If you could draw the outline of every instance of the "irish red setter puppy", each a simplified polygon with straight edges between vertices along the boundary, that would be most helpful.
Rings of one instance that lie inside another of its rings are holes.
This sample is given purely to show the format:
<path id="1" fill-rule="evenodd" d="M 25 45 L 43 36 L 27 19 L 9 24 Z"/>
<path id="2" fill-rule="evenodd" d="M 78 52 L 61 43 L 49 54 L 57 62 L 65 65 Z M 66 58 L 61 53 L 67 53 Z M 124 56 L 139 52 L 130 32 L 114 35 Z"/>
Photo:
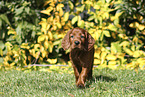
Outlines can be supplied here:
<path id="1" fill-rule="evenodd" d="M 86 79 L 88 79 L 92 78 L 92 70 L 94 58 L 94 45 L 95 41 L 91 35 L 85 30 L 77 27 L 78 28 L 74 28 L 67 32 L 67 33 L 62 41 L 62 47 L 65 51 L 66 50 L 70 48 L 70 54 L 69 56 L 72 63 L 72 65 L 73 67 L 76 80 L 76 84 L 78 88 L 79 87 L 83 88 L 85 85 Z"/>

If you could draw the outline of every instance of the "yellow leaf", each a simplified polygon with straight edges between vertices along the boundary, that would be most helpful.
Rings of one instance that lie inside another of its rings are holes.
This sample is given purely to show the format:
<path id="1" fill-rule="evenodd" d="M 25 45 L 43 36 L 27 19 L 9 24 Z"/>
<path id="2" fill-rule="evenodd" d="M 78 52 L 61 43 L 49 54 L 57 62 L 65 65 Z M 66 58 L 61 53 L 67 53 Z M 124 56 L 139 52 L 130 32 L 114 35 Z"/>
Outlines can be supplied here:
<path id="1" fill-rule="evenodd" d="M 128 39 L 128 37 L 124 34 L 119 34 L 118 36 L 123 39 Z"/>
<path id="2" fill-rule="evenodd" d="M 107 54 L 107 52 L 102 52 L 101 55 L 101 65 L 103 63 Z"/>
<path id="3" fill-rule="evenodd" d="M 50 26 L 47 22 L 47 26 L 46 30 L 47 30 L 51 27 Z"/>
<path id="4" fill-rule="evenodd" d="M 135 22 L 135 26 L 138 27 L 139 25 L 139 23 L 137 22 Z"/>
<path id="5" fill-rule="evenodd" d="M 59 21 L 57 24 L 58 29 L 59 28 L 60 29 L 62 27 Z"/>
<path id="6" fill-rule="evenodd" d="M 53 49 L 53 45 L 52 41 L 49 41 L 49 45 L 48 49 L 51 54 Z"/>
<path id="7" fill-rule="evenodd" d="M 3 51 L 0 47 L 0 55 L 3 56 Z"/>
<path id="8" fill-rule="evenodd" d="M 136 36 L 133 38 L 134 43 L 135 42 L 137 42 L 139 38 Z"/>
<path id="9" fill-rule="evenodd" d="M 29 49 L 31 47 L 27 45 L 29 44 L 28 43 L 22 43 L 21 48 Z"/>
<path id="10" fill-rule="evenodd" d="M 57 26 L 55 25 L 54 24 L 52 28 L 54 29 L 52 30 L 55 30 L 57 29 Z"/>
<path id="11" fill-rule="evenodd" d="M 59 68 L 59 66 L 53 65 L 52 66 L 51 65 L 49 69 L 52 70 L 58 70 Z"/>
<path id="12" fill-rule="evenodd" d="M 121 13 L 117 13 L 115 14 L 115 18 L 117 18 L 124 12 L 119 12 Z"/>
<path id="13" fill-rule="evenodd" d="M 123 48 L 126 53 L 132 56 L 133 54 L 133 53 L 130 49 L 126 48 Z"/>
<path id="14" fill-rule="evenodd" d="M 16 34 L 16 31 L 12 30 L 9 30 L 8 33 L 8 35 L 12 34 Z"/>
<path id="15" fill-rule="evenodd" d="M 48 15 L 51 15 L 51 13 L 50 13 L 53 9 L 53 7 L 49 7 L 45 10 L 43 10 L 40 12 Z"/>
<path id="16" fill-rule="evenodd" d="M 81 16 L 78 16 L 78 21 L 81 21 Z"/>
<path id="17" fill-rule="evenodd" d="M 93 2 L 89 0 L 86 0 L 85 3 L 85 4 L 92 5 L 93 5 Z M 97 4 L 96 3 L 96 5 L 97 5 Z"/>
<path id="18" fill-rule="evenodd" d="M 101 50 L 103 53 L 106 49 L 103 47 L 101 47 Z"/>
<path id="19" fill-rule="evenodd" d="M 115 19 L 115 16 L 111 16 L 110 19 L 112 21 L 116 20 Z"/>
<path id="20" fill-rule="evenodd" d="M 57 61 L 57 59 L 47 59 L 47 61 L 51 64 L 55 64 Z"/>
<path id="21" fill-rule="evenodd" d="M 96 37 L 93 37 L 97 40 L 98 40 L 100 36 L 102 31 L 101 30 L 97 30 L 96 32 L 95 30 L 95 35 L 94 36 Z"/>
<path id="22" fill-rule="evenodd" d="M 58 4 L 56 8 L 57 8 L 57 11 L 61 8 L 65 6 L 62 4 Z"/>
<path id="23" fill-rule="evenodd" d="M 129 42 L 128 41 L 124 41 L 119 45 L 125 47 L 129 45 Z"/>
<path id="24" fill-rule="evenodd" d="M 46 35 L 47 28 L 47 24 L 46 19 L 45 21 L 41 21 L 39 24 L 42 26 L 41 31 L 45 33 Z"/>
<path id="25" fill-rule="evenodd" d="M 133 68 L 134 64 L 132 61 L 130 64 L 129 62 L 126 66 L 126 68 Z"/>
<path id="26" fill-rule="evenodd" d="M 104 29 L 103 33 L 106 37 L 110 37 L 110 35 L 109 31 L 105 30 Z"/>
<path id="27" fill-rule="evenodd" d="M 109 61 L 108 65 L 116 65 L 117 61 Z"/>
<path id="28" fill-rule="evenodd" d="M 94 64 L 100 64 L 102 62 L 98 59 L 94 59 Z"/>
<path id="29" fill-rule="evenodd" d="M 106 68 L 107 67 L 106 62 L 105 60 L 105 62 L 99 65 L 98 68 L 101 69 Z"/>
<path id="30" fill-rule="evenodd" d="M 135 57 L 136 58 L 141 56 L 143 52 L 141 51 L 135 51 L 133 55 L 133 57 Z"/>
<path id="31" fill-rule="evenodd" d="M 138 22 L 134 22 L 130 24 L 129 27 L 135 28 L 139 26 L 139 23 Z"/>
<path id="32" fill-rule="evenodd" d="M 49 54 L 45 51 L 42 51 L 42 57 L 44 57 L 42 58 L 47 57 L 45 56 Z"/>
<path id="33" fill-rule="evenodd" d="M 106 57 L 107 60 L 116 60 L 117 58 L 117 57 L 111 54 L 108 54 Z"/>
<path id="34" fill-rule="evenodd" d="M 64 15 L 64 21 L 67 21 L 69 17 L 69 12 L 66 12 Z"/>
<path id="35" fill-rule="evenodd" d="M 101 51 L 97 52 L 95 52 L 94 57 L 96 58 L 100 58 L 100 55 Z"/>
<path id="36" fill-rule="evenodd" d="M 144 25 L 140 25 L 138 26 L 139 30 L 143 30 L 145 27 Z"/>
<path id="37" fill-rule="evenodd" d="M 109 24 L 109 26 L 107 28 L 112 31 L 116 31 L 117 29 L 113 24 Z"/>
<path id="38" fill-rule="evenodd" d="M 5 45 L 6 46 L 7 46 L 8 51 L 12 49 L 11 48 L 12 44 L 10 42 L 6 42 Z"/>
<path id="39" fill-rule="evenodd" d="M 44 52 L 44 47 L 42 46 L 40 46 L 41 53 L 43 50 Z"/>
<path id="40" fill-rule="evenodd" d="M 121 38 L 123 38 L 125 36 L 122 34 L 117 35 Z"/>
<path id="41" fill-rule="evenodd" d="M 65 37 L 61 34 L 60 33 L 57 37 L 59 38 L 57 39 L 63 38 Z"/>
<path id="42" fill-rule="evenodd" d="M 35 49 L 38 49 L 40 46 L 40 44 L 35 44 L 34 47 L 33 51 Z"/>
<path id="43" fill-rule="evenodd" d="M 131 27 L 135 27 L 134 24 L 135 23 L 132 23 L 128 26 Z"/>
<path id="44" fill-rule="evenodd" d="M 43 40 L 44 42 L 45 36 L 46 35 L 42 35 L 38 37 L 38 43 L 42 42 Z"/>
<path id="45" fill-rule="evenodd" d="M 63 15 L 63 11 L 61 7 L 59 10 L 59 16 L 62 16 Z"/>
<path id="46" fill-rule="evenodd" d="M 15 58 L 19 56 L 18 52 L 14 51 L 13 50 L 14 56 L 12 57 L 16 57 Z"/>
<path id="47" fill-rule="evenodd" d="M 117 58 L 124 58 L 125 54 L 126 53 L 117 53 Z"/>
<path id="48" fill-rule="evenodd" d="M 51 23 L 52 21 L 53 23 L 54 17 L 53 16 L 49 16 L 51 17 L 47 18 L 47 22 Z"/>
<path id="49" fill-rule="evenodd" d="M 112 69 L 116 69 L 118 67 L 116 65 L 112 64 L 111 64 L 107 66 L 108 68 Z"/>
<path id="50" fill-rule="evenodd" d="M 137 62 L 145 65 L 145 58 L 139 58 L 138 57 Z"/>
<path id="51" fill-rule="evenodd" d="M 49 40 L 52 40 L 53 39 L 53 35 L 49 30 L 48 32 Z"/>
<path id="52" fill-rule="evenodd" d="M 85 21 L 81 20 L 79 21 L 78 22 L 78 26 L 82 28 L 84 28 L 84 22 Z"/>
<path id="53" fill-rule="evenodd" d="M 105 12 L 104 15 L 108 20 L 109 17 L 109 13 L 107 12 Z"/>
<path id="54" fill-rule="evenodd" d="M 62 20 L 61 23 L 61 25 L 66 27 L 67 25 L 68 27 L 68 23 L 71 21 L 67 21 L 69 22 L 65 24 L 65 21 Z M 69 28 L 70 30 L 70 27 Z M 65 28 L 64 27 L 64 29 L 65 29 Z"/>
<path id="55" fill-rule="evenodd" d="M 55 18 L 55 22 L 60 22 L 60 18 L 62 17 L 58 16 L 58 14 L 56 14 Z"/>
<path id="56" fill-rule="evenodd" d="M 58 2 L 62 2 L 64 0 L 58 0 Z"/>
<path id="57" fill-rule="evenodd" d="M 76 10 L 81 12 L 85 11 L 84 10 L 85 5 L 81 5 L 83 6 L 76 7 Z"/>
<path id="58" fill-rule="evenodd" d="M 137 61 L 139 64 L 140 69 L 143 70 L 145 69 L 145 58 L 139 58 Z"/>
<path id="59" fill-rule="evenodd" d="M 138 19 L 141 21 L 143 18 L 143 16 L 140 16 Z"/>
<path id="60" fill-rule="evenodd" d="M 44 43 L 44 47 L 47 49 L 49 45 L 49 43 L 47 39 Z"/>
<path id="61" fill-rule="evenodd" d="M 78 16 L 77 16 L 73 17 L 73 18 L 71 22 L 72 24 L 76 24 L 74 23 L 78 20 Z"/>
<path id="62" fill-rule="evenodd" d="M 53 45 L 59 45 L 61 41 L 60 40 L 58 41 L 53 42 Z"/>
<path id="63" fill-rule="evenodd" d="M 74 6 L 72 2 L 70 1 L 68 1 L 70 9 L 74 9 Z"/>
<path id="64" fill-rule="evenodd" d="M 14 62 L 10 64 L 10 66 L 14 66 L 16 64 Z"/>
<path id="65" fill-rule="evenodd" d="M 47 0 L 49 1 L 45 1 L 44 6 L 45 6 L 50 3 L 56 3 L 52 1 L 54 0 Z"/>
<path id="66" fill-rule="evenodd" d="M 107 4 L 108 3 L 112 0 L 106 0 Z"/>

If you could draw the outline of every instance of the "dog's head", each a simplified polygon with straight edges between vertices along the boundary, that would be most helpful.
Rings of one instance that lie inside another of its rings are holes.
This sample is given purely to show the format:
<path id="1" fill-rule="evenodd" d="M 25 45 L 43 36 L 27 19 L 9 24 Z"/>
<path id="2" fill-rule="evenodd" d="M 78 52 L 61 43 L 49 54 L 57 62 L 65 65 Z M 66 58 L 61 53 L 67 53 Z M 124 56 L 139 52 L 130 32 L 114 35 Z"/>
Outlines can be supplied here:
<path id="1" fill-rule="evenodd" d="M 77 27 L 78 28 L 74 28 L 70 30 L 69 30 L 62 41 L 62 48 L 65 50 L 69 49 L 67 48 L 73 49 L 77 49 L 84 50 L 88 51 L 92 49 L 94 45 L 95 41 L 91 35 L 85 30 Z"/>

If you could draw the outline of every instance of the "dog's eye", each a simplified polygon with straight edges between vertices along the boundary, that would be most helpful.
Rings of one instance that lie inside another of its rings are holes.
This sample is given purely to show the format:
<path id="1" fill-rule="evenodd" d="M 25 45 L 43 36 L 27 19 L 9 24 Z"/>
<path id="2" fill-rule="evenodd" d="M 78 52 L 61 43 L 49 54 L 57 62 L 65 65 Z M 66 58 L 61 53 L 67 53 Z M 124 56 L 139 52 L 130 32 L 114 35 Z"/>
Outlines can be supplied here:
<path id="1" fill-rule="evenodd" d="M 84 38 L 83 34 L 82 36 L 81 34 L 81 38 Z"/>
<path id="2" fill-rule="evenodd" d="M 71 34 L 71 38 L 74 38 L 73 34 L 72 36 Z"/>

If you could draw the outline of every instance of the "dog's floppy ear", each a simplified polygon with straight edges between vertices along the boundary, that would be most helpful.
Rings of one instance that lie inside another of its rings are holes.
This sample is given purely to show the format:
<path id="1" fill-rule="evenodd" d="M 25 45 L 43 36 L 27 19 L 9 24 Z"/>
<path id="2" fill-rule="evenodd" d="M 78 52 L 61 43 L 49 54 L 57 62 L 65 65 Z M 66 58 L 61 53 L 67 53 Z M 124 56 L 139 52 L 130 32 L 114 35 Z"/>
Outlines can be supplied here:
<path id="1" fill-rule="evenodd" d="M 69 36 L 72 30 L 73 29 L 69 30 L 65 36 L 62 41 L 62 48 L 65 50 L 69 49 L 70 45 L 70 41 Z"/>
<path id="2" fill-rule="evenodd" d="M 86 50 L 88 50 L 88 51 L 92 49 L 94 47 L 95 41 L 93 37 L 86 31 L 85 33 L 86 37 L 85 44 Z"/>

